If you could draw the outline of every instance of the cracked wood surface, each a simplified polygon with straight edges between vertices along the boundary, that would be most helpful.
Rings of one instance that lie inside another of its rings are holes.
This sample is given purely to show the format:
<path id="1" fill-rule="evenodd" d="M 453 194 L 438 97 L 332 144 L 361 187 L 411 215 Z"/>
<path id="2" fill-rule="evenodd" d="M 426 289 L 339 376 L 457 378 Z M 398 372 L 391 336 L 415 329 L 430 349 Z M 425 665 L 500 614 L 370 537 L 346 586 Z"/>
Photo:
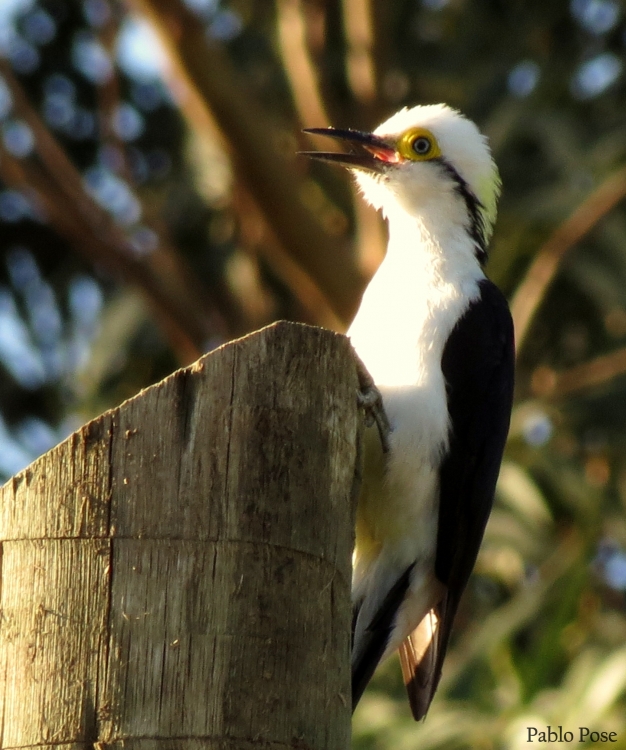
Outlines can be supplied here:
<path id="1" fill-rule="evenodd" d="M 281 323 L 223 347 L 88 424 L 0 488 L 0 749 L 52 746 L 69 750 L 115 747 L 148 750 L 287 748 L 340 750 L 349 747 L 350 717 L 349 668 L 350 590 L 353 508 L 361 423 L 356 400 L 357 376 L 348 340 L 334 333 L 295 324 Z"/>

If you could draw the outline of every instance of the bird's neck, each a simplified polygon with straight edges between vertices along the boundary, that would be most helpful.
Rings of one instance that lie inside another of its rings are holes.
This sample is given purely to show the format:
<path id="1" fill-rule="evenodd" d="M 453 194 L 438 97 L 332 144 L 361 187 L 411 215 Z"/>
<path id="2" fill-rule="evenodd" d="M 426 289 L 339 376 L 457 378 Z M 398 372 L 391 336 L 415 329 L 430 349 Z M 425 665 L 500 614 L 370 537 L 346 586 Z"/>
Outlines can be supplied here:
<path id="1" fill-rule="evenodd" d="M 445 298 L 450 294 L 473 295 L 473 290 L 478 280 L 485 276 L 476 256 L 474 242 L 469 234 L 464 215 L 459 214 L 457 205 L 448 206 L 439 204 L 435 209 L 427 205 L 423 212 L 414 214 L 398 209 L 388 213 L 389 239 L 386 261 L 390 266 L 404 268 L 405 272 L 413 277 L 413 283 L 418 283 L 422 293 L 432 297 L 432 302 L 442 294 Z"/>
<path id="2" fill-rule="evenodd" d="M 485 277 L 474 252 L 473 242 L 462 224 L 446 220 L 445 216 L 418 215 L 397 211 L 388 215 L 389 225 L 389 242 L 386 256 L 365 292 L 358 312 L 349 331 L 353 345 L 378 383 L 392 385 L 419 384 L 432 370 L 433 362 L 439 363 L 445 342 L 455 324 L 469 305 L 479 294 L 478 282 Z"/>

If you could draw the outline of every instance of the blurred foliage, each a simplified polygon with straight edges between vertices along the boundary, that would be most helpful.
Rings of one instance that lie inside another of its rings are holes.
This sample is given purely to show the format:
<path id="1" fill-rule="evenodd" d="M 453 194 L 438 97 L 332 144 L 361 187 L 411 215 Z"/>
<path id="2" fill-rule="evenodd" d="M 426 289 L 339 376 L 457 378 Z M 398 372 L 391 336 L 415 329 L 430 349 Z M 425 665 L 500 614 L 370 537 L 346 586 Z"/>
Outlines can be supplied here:
<path id="1" fill-rule="evenodd" d="M 616 748 L 626 748 L 626 213 L 626 11 L 617 0 L 530 1 L 480 0 L 231 0 L 83 0 L 1 0 L 0 22 L 0 473 L 6 479 L 87 420 L 220 343 L 283 316 L 344 329 L 385 248 L 382 221 L 360 203 L 345 174 L 295 157 L 297 149 L 310 147 L 300 128 L 328 125 L 371 128 L 401 105 L 445 101 L 475 119 L 490 138 L 505 186 L 488 271 L 512 300 L 519 348 L 517 401 L 496 503 L 476 569 L 460 611 L 440 690 L 424 724 L 412 723 L 395 658 L 379 669 L 354 718 L 355 749 L 526 747 L 528 726 L 617 731 Z"/>

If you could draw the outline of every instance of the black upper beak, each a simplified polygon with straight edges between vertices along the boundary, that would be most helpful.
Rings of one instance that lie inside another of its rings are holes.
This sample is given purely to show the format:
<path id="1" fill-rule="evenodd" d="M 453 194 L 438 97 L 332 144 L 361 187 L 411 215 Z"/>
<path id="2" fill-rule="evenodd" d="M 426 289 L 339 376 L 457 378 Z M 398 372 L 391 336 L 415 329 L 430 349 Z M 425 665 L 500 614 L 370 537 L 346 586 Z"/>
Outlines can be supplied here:
<path id="1" fill-rule="evenodd" d="M 349 153 L 305 151 L 298 153 L 317 159 L 338 163 L 348 167 L 379 172 L 385 165 L 398 162 L 398 156 L 395 148 L 381 138 L 373 134 L 349 129 L 321 128 L 306 128 L 303 132 L 330 137 L 346 142 L 352 147 Z"/>

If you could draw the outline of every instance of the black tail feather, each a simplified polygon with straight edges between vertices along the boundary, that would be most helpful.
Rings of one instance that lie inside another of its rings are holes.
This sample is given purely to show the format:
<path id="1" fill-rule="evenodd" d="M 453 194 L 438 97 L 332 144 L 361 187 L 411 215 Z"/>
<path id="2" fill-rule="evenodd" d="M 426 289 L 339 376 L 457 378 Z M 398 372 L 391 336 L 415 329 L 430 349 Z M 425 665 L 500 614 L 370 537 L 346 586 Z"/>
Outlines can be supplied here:
<path id="1" fill-rule="evenodd" d="M 403 573 L 388 593 L 373 619 L 364 632 L 365 645 L 360 647 L 360 655 L 357 662 L 353 662 L 352 669 L 352 705 L 354 711 L 386 648 L 394 623 L 396 614 L 404 598 L 410 584 L 410 575 L 414 565 L 412 564 Z M 354 650 L 354 635 L 360 609 L 360 605 L 355 608 L 353 615 L 353 630 L 352 634 Z"/>
<path id="2" fill-rule="evenodd" d="M 417 722 L 425 717 L 435 692 L 441 673 L 441 663 L 438 657 L 440 642 L 439 635 L 440 613 L 435 606 L 426 616 L 414 631 L 405 640 L 400 647 L 399 653 L 403 676 L 413 716 Z"/>

